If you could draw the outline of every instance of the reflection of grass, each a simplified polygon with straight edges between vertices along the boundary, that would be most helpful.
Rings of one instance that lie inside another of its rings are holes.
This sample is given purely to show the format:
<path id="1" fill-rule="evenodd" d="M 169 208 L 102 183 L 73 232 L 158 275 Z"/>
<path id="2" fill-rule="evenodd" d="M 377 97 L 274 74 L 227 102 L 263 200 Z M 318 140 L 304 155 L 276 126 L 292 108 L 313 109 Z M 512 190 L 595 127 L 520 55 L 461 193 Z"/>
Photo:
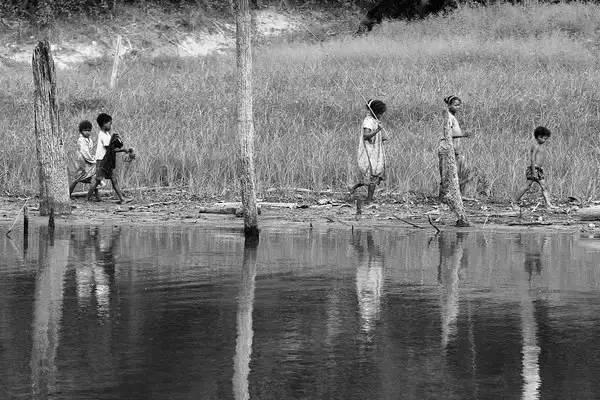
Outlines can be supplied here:
<path id="1" fill-rule="evenodd" d="M 271 186 L 342 187 L 352 181 L 359 124 L 365 112 L 361 96 L 383 98 L 390 109 L 384 120 L 392 138 L 387 144 L 389 169 L 387 185 L 389 190 L 435 192 L 438 177 L 436 149 L 441 130 L 444 96 L 457 93 L 465 101 L 460 123 L 477 136 L 465 142 L 472 161 L 488 176 L 494 196 L 504 197 L 524 181 L 526 149 L 535 125 L 545 124 L 555 133 L 550 141 L 547 173 L 551 190 L 559 196 L 573 195 L 587 196 L 598 173 L 594 149 L 600 124 L 600 78 L 597 52 L 600 6 L 573 3 L 525 8 L 506 5 L 475 9 L 461 9 L 448 18 L 437 17 L 414 23 L 387 23 L 367 38 L 338 40 L 320 45 L 296 44 L 255 49 L 255 121 L 257 137 L 256 162 L 260 190 Z M 81 118 L 93 119 L 100 110 L 114 114 L 114 127 L 139 154 L 126 179 L 125 186 L 159 184 L 159 166 L 166 165 L 171 183 L 190 183 L 197 193 L 217 193 L 237 187 L 235 159 L 239 148 L 235 133 L 235 63 L 231 55 L 187 61 L 160 60 L 137 63 L 120 81 L 120 89 L 113 93 L 104 88 L 110 73 L 110 66 L 83 66 L 77 71 L 59 72 L 60 94 L 65 109 L 61 117 L 71 150 L 76 140 L 75 126 Z M 6 141 L 0 152 L 0 184 L 13 191 L 35 188 L 37 183 L 32 130 L 31 71 L 13 69 L 2 75 L 2 87 L 0 128 Z M 358 84 L 360 95 L 351 82 Z"/>

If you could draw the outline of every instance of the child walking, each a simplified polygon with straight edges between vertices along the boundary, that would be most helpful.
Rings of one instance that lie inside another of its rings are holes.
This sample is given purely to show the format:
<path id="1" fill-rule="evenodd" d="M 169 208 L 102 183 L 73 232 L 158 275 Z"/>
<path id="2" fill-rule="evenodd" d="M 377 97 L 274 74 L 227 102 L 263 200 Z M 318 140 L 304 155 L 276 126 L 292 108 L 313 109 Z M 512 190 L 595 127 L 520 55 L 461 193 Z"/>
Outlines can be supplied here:
<path id="1" fill-rule="evenodd" d="M 446 122 L 444 126 L 444 138 L 451 138 L 454 150 L 461 194 L 464 192 L 466 184 L 472 179 L 471 172 L 464 154 L 463 153 L 460 139 L 470 137 L 469 133 L 463 131 L 460 126 L 456 117 L 462 106 L 462 101 L 458 96 L 452 95 L 443 99 L 447 106 L 447 115 Z"/>
<path id="2" fill-rule="evenodd" d="M 91 183 L 93 177 L 96 169 L 96 162 L 94 157 L 92 154 L 93 141 L 90 137 L 92 128 L 92 122 L 85 120 L 79 123 L 79 137 L 77 142 L 78 146 L 77 161 L 78 167 L 75 178 L 69 188 L 69 194 L 71 195 L 78 183 Z"/>
<path id="3" fill-rule="evenodd" d="M 545 148 L 542 147 L 551 136 L 551 132 L 547 127 L 539 126 L 534 129 L 534 143 L 531 145 L 529 155 L 529 164 L 526 170 L 526 176 L 527 182 L 523 189 L 517 193 L 515 202 L 518 203 L 525 193 L 529 190 L 533 183 L 537 183 L 540 187 L 547 207 L 551 209 L 556 207 L 551 203 L 549 194 L 546 187 L 544 172 L 542 165 L 545 159 Z"/>
<path id="4" fill-rule="evenodd" d="M 368 186 L 368 192 L 366 202 L 371 202 L 377 185 L 385 179 L 385 152 L 383 146 L 383 142 L 388 139 L 383 137 L 382 128 L 380 124 L 381 118 L 387 109 L 386 104 L 379 100 L 370 99 L 367 103 L 368 114 L 364 119 L 362 124 L 358 147 L 358 167 L 361 177 L 360 182 L 353 186 L 350 191 L 351 195 L 358 187 Z"/>
<path id="5" fill-rule="evenodd" d="M 116 165 L 116 153 L 121 152 L 128 152 L 132 155 L 132 149 L 122 149 L 123 143 L 118 134 L 111 134 L 112 122 L 112 117 L 104 112 L 98 115 L 97 120 L 100 130 L 98 135 L 98 139 L 95 157 L 96 161 L 96 179 L 88 193 L 88 200 L 91 201 L 94 195 L 96 201 L 101 201 L 98 192 L 98 187 L 102 182 L 103 179 L 109 179 L 118 198 L 118 204 L 131 201 L 130 199 L 124 199 L 120 189 L 116 175 L 112 175 Z"/>

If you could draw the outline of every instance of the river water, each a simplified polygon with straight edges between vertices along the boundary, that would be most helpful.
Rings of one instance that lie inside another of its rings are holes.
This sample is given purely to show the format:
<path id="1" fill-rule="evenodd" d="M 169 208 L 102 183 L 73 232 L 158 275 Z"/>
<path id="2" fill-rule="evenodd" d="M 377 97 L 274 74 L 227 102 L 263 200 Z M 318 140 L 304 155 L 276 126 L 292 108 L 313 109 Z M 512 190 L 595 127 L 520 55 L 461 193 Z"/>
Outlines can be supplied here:
<path id="1" fill-rule="evenodd" d="M 259 246 L 246 245 L 238 231 L 165 227 L 59 227 L 51 236 L 45 227 L 33 227 L 28 242 L 0 236 L 0 399 L 345 399 L 600 399 L 600 241 L 571 234 L 534 233 L 444 232 L 436 236 L 429 232 L 333 229 L 284 229 L 263 231 Z"/>

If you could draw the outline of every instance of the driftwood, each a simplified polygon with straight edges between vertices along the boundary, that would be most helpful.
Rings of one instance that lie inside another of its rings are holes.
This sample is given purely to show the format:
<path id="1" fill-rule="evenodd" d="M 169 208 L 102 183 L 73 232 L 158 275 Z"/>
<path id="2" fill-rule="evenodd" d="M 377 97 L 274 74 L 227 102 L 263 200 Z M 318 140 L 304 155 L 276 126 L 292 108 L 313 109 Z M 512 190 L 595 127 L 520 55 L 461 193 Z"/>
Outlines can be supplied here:
<path id="1" fill-rule="evenodd" d="M 428 220 L 431 225 L 435 228 L 436 232 L 436 234 L 440 233 L 441 231 L 433 222 L 430 214 L 428 214 Z"/>
<path id="2" fill-rule="evenodd" d="M 393 217 L 407 224 L 420 229 L 425 229 L 425 227 L 418 225 L 404 219 L 399 217 L 400 216 L 394 215 L 393 216 Z"/>
<path id="3" fill-rule="evenodd" d="M 127 188 L 121 188 L 122 192 L 127 192 L 129 193 L 137 191 L 155 191 L 174 190 L 178 190 L 186 188 L 188 186 L 157 186 L 155 187 L 149 187 Z M 88 191 L 84 192 L 75 192 L 70 196 L 74 198 L 85 197 L 88 195 Z M 99 190 L 99 194 L 107 195 L 112 193 L 112 190 L 108 190 Z"/>
<path id="4" fill-rule="evenodd" d="M 565 223 L 553 222 L 512 222 L 508 223 L 508 226 L 539 226 L 558 225 L 562 225 Z"/>
<path id="5" fill-rule="evenodd" d="M 233 206 L 222 206 L 218 207 L 201 207 L 198 209 L 198 213 L 203 214 L 226 214 L 230 215 L 243 216 L 243 211 L 241 206 L 237 207 Z M 261 210 L 258 206 L 257 211 L 260 216 Z"/>
<path id="6" fill-rule="evenodd" d="M 574 213 L 578 216 L 579 216 L 580 220 L 589 221 L 600 220 L 600 206 L 594 206 L 590 207 L 582 208 L 578 210 Z"/>

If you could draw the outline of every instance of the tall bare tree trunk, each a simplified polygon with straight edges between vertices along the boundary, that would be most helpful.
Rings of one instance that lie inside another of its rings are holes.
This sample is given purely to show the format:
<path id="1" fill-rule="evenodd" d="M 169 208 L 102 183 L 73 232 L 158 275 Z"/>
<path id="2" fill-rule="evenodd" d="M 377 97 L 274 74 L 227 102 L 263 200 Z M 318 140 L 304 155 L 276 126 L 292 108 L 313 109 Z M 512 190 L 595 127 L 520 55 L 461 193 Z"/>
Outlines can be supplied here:
<path id="1" fill-rule="evenodd" d="M 259 233 L 257 217 L 257 206 L 255 188 L 255 175 L 253 155 L 254 147 L 254 136 L 252 94 L 252 63 L 251 40 L 251 14 L 248 0 L 233 0 L 233 9 L 236 21 L 236 50 L 238 75 L 237 84 L 237 129 L 241 144 L 241 151 L 238 165 L 240 178 L 242 199 L 242 206 L 244 217 L 244 229 L 246 237 L 257 237 Z"/>
<path id="2" fill-rule="evenodd" d="M 445 136 L 440 142 L 438 153 L 439 161 L 440 179 L 441 177 L 439 197 L 441 201 L 445 202 L 457 216 L 457 226 L 468 226 L 470 225 L 465 211 L 460 190 L 456 158 L 451 137 L 447 136 L 445 131 Z"/>
<path id="3" fill-rule="evenodd" d="M 63 133 L 60 127 L 56 87 L 55 68 L 48 41 L 44 40 L 38 44 L 34 50 L 32 64 L 35 89 L 34 90 L 34 111 L 36 146 L 39 169 L 40 195 L 40 215 L 49 215 L 52 208 L 57 216 L 71 213 L 65 149 Z"/>

